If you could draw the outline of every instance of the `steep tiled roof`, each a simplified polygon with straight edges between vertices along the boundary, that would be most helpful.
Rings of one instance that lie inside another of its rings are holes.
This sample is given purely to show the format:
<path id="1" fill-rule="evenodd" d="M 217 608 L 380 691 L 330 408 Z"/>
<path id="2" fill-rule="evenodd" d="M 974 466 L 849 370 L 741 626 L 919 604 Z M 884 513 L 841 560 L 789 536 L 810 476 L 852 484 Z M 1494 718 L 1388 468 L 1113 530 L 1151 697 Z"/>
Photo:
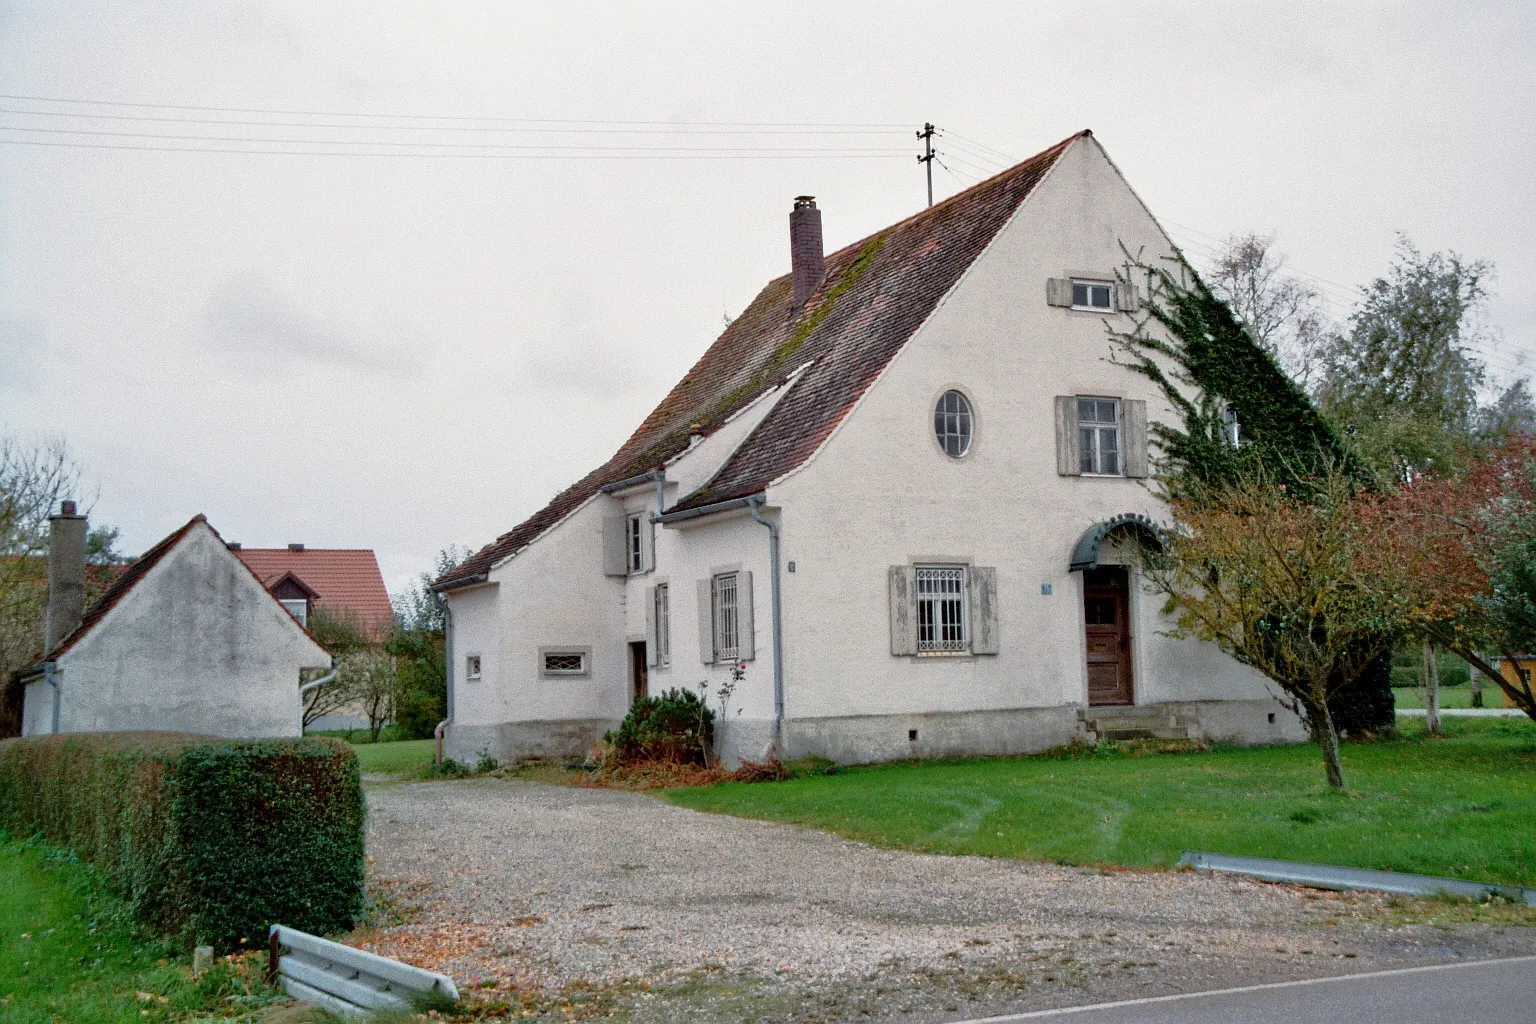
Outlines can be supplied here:
<path id="1" fill-rule="evenodd" d="M 376 629 L 393 622 L 393 615 L 388 594 L 374 552 L 367 549 L 312 549 L 307 547 L 301 550 L 241 548 L 233 552 L 269 589 L 291 574 L 318 595 L 316 604 L 331 609 L 345 609 L 354 612 L 365 626 Z"/>
<path id="2" fill-rule="evenodd" d="M 674 505 L 676 511 L 754 494 L 811 456 L 1071 143 L 1075 136 L 931 208 L 826 257 L 826 280 L 801 309 L 791 309 L 789 274 L 770 282 L 609 461 L 555 497 L 546 507 L 436 581 L 442 589 L 481 576 L 498 562 L 522 549 L 604 486 L 657 468 L 687 448 L 694 423 L 708 435 L 736 412 L 810 362 L 773 410 L 738 447 L 712 480 Z"/>

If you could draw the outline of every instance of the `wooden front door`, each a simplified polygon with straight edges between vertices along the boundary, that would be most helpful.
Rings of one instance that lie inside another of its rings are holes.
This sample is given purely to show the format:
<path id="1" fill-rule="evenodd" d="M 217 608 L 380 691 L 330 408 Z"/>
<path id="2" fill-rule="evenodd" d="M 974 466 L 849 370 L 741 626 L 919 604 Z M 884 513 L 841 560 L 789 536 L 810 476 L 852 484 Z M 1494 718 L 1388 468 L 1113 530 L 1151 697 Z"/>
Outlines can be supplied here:
<path id="1" fill-rule="evenodd" d="M 638 701 L 648 698 L 648 669 L 647 646 L 645 642 L 631 642 L 629 646 L 631 662 L 632 692 L 632 701 Z"/>
<path id="2" fill-rule="evenodd" d="M 1084 616 L 1086 636 L 1089 705 L 1128 705 L 1133 703 L 1130 633 L 1128 612 L 1129 602 L 1128 574 L 1126 568 L 1108 566 L 1084 571 Z"/>

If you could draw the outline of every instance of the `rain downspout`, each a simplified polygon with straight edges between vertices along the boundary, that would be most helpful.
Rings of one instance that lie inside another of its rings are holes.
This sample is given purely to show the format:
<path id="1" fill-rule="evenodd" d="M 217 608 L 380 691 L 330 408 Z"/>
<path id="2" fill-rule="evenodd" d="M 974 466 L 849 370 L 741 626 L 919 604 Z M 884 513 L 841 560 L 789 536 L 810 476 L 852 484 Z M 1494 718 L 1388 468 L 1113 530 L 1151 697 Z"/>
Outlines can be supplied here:
<path id="1" fill-rule="evenodd" d="M 52 700 L 52 734 L 58 734 L 60 730 L 61 704 L 60 693 L 60 683 L 56 673 L 56 663 L 50 660 L 44 663 L 43 667 L 45 684 L 51 688 Z"/>
<path id="2" fill-rule="evenodd" d="M 452 646 L 452 621 L 451 610 L 447 597 L 439 593 L 437 597 L 443 612 L 444 624 L 446 712 L 447 717 L 436 725 L 433 732 L 435 743 L 434 765 L 442 763 L 444 734 L 445 727 L 454 719 L 454 697 L 453 674 L 454 654 Z"/>
<path id="3" fill-rule="evenodd" d="M 774 707 L 773 718 L 773 748 L 776 755 L 782 755 L 782 738 L 784 706 L 781 581 L 780 576 L 780 534 L 778 524 L 761 516 L 765 497 L 755 497 L 749 502 L 749 507 L 753 520 L 769 530 L 771 569 L 771 597 Z"/>
<path id="4" fill-rule="evenodd" d="M 307 692 L 330 682 L 337 676 L 338 672 L 335 659 L 333 658 L 331 671 L 321 677 L 306 684 L 302 684 L 299 689 L 301 726 L 301 734 L 303 730 L 304 697 Z"/>

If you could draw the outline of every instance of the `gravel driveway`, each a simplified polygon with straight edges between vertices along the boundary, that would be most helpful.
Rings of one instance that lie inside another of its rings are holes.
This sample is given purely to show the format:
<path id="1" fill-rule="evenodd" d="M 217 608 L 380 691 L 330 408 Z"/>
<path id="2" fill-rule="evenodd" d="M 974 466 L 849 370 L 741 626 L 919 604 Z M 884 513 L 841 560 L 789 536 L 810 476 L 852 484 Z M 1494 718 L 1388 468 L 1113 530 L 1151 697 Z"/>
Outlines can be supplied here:
<path id="1" fill-rule="evenodd" d="M 368 948 L 449 973 L 480 996 L 577 1016 L 598 1006 L 631 1020 L 833 1020 L 936 1021 L 1016 1010 L 1489 955 L 1536 952 L 1536 928 L 1390 926 L 1387 901 L 1182 873 L 1085 870 L 1037 863 L 893 852 L 791 826 L 702 814 L 637 794 L 505 780 L 370 785 L 369 851 L 373 880 L 400 906 L 404 922 L 361 937 Z"/>

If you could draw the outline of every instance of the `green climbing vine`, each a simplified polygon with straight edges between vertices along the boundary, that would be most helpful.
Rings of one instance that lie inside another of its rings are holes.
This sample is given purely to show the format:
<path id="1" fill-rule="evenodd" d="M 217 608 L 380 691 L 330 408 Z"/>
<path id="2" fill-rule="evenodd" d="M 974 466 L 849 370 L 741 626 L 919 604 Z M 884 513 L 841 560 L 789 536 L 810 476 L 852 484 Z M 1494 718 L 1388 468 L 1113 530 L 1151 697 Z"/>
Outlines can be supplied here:
<path id="1" fill-rule="evenodd" d="M 1148 296 L 1129 331 L 1109 330 L 1116 345 L 1116 360 L 1153 380 L 1182 419 L 1182 428 L 1159 423 L 1150 428 L 1160 456 L 1159 480 L 1172 496 L 1189 495 L 1193 490 L 1232 484 L 1260 466 L 1281 482 L 1304 490 L 1327 462 L 1368 483 L 1369 474 L 1302 390 L 1252 337 L 1226 304 L 1183 262 L 1170 269 L 1127 254 L 1121 281 L 1146 280 Z"/>

